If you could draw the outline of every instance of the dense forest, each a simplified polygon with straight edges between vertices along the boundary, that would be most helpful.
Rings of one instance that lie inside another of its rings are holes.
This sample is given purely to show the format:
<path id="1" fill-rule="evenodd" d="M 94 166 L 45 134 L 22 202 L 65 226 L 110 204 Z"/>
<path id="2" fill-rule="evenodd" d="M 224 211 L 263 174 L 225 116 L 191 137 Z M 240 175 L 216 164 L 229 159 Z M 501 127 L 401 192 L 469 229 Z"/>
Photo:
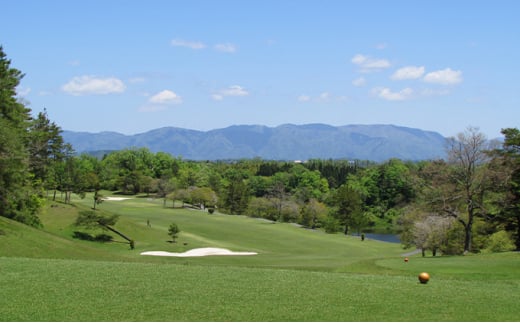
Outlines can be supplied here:
<path id="1" fill-rule="evenodd" d="M 22 72 L 10 66 L 11 62 L 0 46 L 0 215 L 37 227 L 42 226 L 38 216 L 46 202 L 58 200 L 69 204 L 71 194 L 95 196 L 92 202 L 93 210 L 103 201 L 103 191 L 132 195 L 139 194 L 164 200 L 164 207 L 190 207 L 215 212 L 261 217 L 274 222 L 293 222 L 308 228 L 346 234 L 374 231 L 399 232 L 403 244 L 441 254 L 462 254 L 466 252 L 520 250 L 520 131 L 515 128 L 501 129 L 505 140 L 500 143 L 490 142 L 477 128 L 469 127 L 446 142 L 447 159 L 411 162 L 394 159 L 381 163 L 356 160 L 311 160 L 304 162 L 273 161 L 252 159 L 199 162 L 186 160 L 166 153 L 153 153 L 145 148 L 132 148 L 107 153 L 102 156 L 75 153 L 73 147 L 62 140 L 60 127 L 50 120 L 45 110 L 34 117 L 25 103 L 17 97 L 16 88 L 23 77 Z"/>

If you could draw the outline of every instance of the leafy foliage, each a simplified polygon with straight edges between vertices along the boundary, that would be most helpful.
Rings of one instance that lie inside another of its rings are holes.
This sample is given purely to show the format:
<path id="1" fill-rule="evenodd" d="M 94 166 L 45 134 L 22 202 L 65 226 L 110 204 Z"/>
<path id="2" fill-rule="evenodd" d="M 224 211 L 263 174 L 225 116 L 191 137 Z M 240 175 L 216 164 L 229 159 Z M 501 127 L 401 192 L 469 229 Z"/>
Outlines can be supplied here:
<path id="1" fill-rule="evenodd" d="M 168 234 L 172 239 L 172 243 L 173 241 L 174 243 L 177 238 L 180 231 L 179 227 L 175 223 L 171 223 L 168 229 Z"/>

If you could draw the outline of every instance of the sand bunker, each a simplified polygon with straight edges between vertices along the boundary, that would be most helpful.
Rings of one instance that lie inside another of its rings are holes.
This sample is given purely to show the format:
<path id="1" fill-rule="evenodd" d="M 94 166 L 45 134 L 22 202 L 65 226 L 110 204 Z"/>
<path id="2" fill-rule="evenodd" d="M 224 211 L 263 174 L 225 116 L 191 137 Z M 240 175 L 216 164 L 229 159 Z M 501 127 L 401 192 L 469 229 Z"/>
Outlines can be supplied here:
<path id="1" fill-rule="evenodd" d="M 217 248 L 197 248 L 181 253 L 175 253 L 163 251 L 154 251 L 142 252 L 141 255 L 158 256 L 183 257 L 191 257 L 212 256 L 236 256 L 255 255 L 258 253 L 254 252 L 234 252 L 227 249 Z"/>
<path id="2" fill-rule="evenodd" d="M 132 198 L 124 197 L 104 197 L 103 200 L 112 201 L 120 201 L 130 199 Z"/>

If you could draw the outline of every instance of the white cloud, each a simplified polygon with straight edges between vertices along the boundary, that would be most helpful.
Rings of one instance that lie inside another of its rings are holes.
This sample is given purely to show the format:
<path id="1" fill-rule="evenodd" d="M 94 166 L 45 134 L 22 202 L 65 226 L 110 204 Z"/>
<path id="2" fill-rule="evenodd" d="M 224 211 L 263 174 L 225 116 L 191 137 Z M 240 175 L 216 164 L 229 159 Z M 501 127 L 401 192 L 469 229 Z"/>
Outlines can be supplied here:
<path id="1" fill-rule="evenodd" d="M 391 65 L 389 61 L 385 59 L 379 59 L 373 58 L 359 54 L 356 54 L 351 60 L 352 63 L 357 65 L 361 68 L 361 72 L 369 72 L 376 71 L 390 67 Z"/>
<path id="2" fill-rule="evenodd" d="M 245 96 L 249 95 L 249 92 L 247 91 L 242 87 L 237 85 L 234 85 L 227 88 L 228 89 L 223 89 L 212 95 L 213 100 L 218 101 L 220 101 L 224 99 L 224 97 L 233 96 Z"/>
<path id="3" fill-rule="evenodd" d="M 164 90 L 150 97 L 149 102 L 155 104 L 178 104 L 182 103 L 182 98 L 175 93 L 169 90 Z"/>
<path id="4" fill-rule="evenodd" d="M 391 101 L 400 101 L 410 99 L 413 94 L 413 90 L 410 88 L 406 88 L 398 92 L 393 92 L 388 88 L 374 88 L 372 91 L 373 94 L 383 99 Z"/>
<path id="5" fill-rule="evenodd" d="M 335 96 L 333 95 L 329 92 L 323 92 L 318 95 L 313 97 L 305 94 L 298 96 L 297 100 L 300 102 L 312 102 L 319 103 L 338 102 L 343 102 L 348 101 L 348 97 L 344 96 Z"/>
<path id="6" fill-rule="evenodd" d="M 366 85 L 366 79 L 362 77 L 358 78 L 352 81 L 352 84 L 357 87 L 361 87 L 365 85 Z"/>
<path id="7" fill-rule="evenodd" d="M 214 47 L 215 50 L 222 52 L 230 53 L 234 53 L 236 50 L 236 46 L 232 44 L 228 43 L 222 43 L 220 44 L 216 44 Z"/>
<path id="8" fill-rule="evenodd" d="M 27 88 L 21 87 L 20 86 L 16 88 L 16 92 L 18 97 L 23 97 L 27 96 L 31 92 L 31 88 Z"/>
<path id="9" fill-rule="evenodd" d="M 187 41 L 180 39 L 174 39 L 171 41 L 171 45 L 177 47 L 186 47 L 192 49 L 198 50 L 199 49 L 203 49 L 207 46 L 204 43 L 196 41 Z"/>
<path id="10" fill-rule="evenodd" d="M 391 77 L 392 79 L 397 80 L 417 79 L 421 77 L 424 74 L 425 70 L 424 66 L 416 67 L 418 66 L 408 66 L 401 68 L 394 72 L 394 73 Z"/>
<path id="11" fill-rule="evenodd" d="M 431 83 L 435 83 L 445 85 L 457 84 L 462 82 L 462 71 L 455 71 L 449 68 L 445 68 L 447 69 L 431 72 L 425 75 L 423 81 Z"/>
<path id="12" fill-rule="evenodd" d="M 121 93 L 125 91 L 126 87 L 122 81 L 116 78 L 97 78 L 93 76 L 78 76 L 80 77 L 75 77 L 66 84 L 62 86 L 62 90 L 74 96 L 93 94 L 102 94 Z"/>
<path id="13" fill-rule="evenodd" d="M 222 101 L 224 98 L 224 96 L 220 94 L 214 94 L 211 96 L 213 100 L 218 101 Z"/>
<path id="14" fill-rule="evenodd" d="M 311 99 L 311 97 L 307 95 L 301 95 L 296 99 L 300 102 L 309 102 Z"/>
<path id="15" fill-rule="evenodd" d="M 319 95 L 319 100 L 324 101 L 328 101 L 330 98 L 330 93 L 328 92 L 324 92 Z"/>

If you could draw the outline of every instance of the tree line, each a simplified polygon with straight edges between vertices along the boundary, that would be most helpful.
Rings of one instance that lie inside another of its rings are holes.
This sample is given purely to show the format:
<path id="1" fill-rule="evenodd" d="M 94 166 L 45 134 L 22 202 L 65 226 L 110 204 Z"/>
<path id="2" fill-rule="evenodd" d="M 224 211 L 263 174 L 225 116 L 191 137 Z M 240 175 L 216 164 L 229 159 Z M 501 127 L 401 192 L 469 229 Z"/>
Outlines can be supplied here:
<path id="1" fill-rule="evenodd" d="M 489 249 L 495 250 L 520 249 L 520 134 L 517 128 L 503 128 L 504 142 L 492 143 L 476 128 L 471 127 L 447 140 L 448 159 L 414 162 L 392 159 L 382 163 L 354 160 L 311 160 L 303 162 L 271 161 L 256 159 L 217 161 L 190 161 L 161 152 L 154 153 L 146 148 L 132 148 L 106 153 L 100 158 L 86 154 L 76 154 L 71 146 L 63 141 L 60 127 L 50 120 L 45 110 L 33 118 L 29 108 L 16 95 L 16 88 L 24 74 L 13 68 L 0 46 L 0 215 L 34 226 L 42 226 L 37 215 L 46 201 L 60 199 L 69 204 L 72 193 L 85 197 L 89 191 L 94 196 L 93 209 L 103 201 L 102 190 L 125 194 L 144 194 L 162 199 L 165 207 L 191 207 L 231 214 L 242 214 L 278 222 L 294 222 L 308 228 L 348 234 L 370 230 L 385 230 L 398 231 L 404 244 L 437 253 L 458 254 Z"/>

